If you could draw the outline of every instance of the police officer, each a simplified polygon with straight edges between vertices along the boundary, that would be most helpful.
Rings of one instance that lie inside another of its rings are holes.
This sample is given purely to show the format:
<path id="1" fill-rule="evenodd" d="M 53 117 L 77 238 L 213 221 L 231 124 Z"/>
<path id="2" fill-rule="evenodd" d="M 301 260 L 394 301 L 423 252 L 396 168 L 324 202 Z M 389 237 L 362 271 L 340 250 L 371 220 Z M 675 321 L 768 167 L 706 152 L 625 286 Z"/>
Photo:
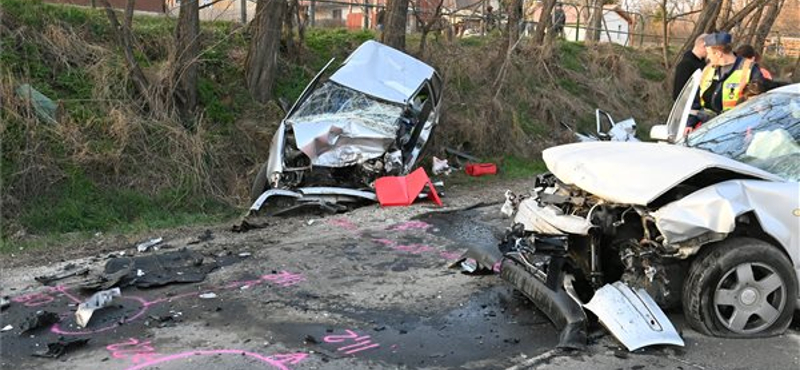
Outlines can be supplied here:
<path id="1" fill-rule="evenodd" d="M 708 34 L 705 39 L 705 43 L 708 62 L 702 73 L 698 102 L 702 109 L 719 114 L 731 109 L 738 103 L 743 92 L 750 82 L 756 82 L 763 83 L 764 79 L 756 63 L 735 55 L 731 46 L 732 38 L 730 34 L 723 32 Z"/>

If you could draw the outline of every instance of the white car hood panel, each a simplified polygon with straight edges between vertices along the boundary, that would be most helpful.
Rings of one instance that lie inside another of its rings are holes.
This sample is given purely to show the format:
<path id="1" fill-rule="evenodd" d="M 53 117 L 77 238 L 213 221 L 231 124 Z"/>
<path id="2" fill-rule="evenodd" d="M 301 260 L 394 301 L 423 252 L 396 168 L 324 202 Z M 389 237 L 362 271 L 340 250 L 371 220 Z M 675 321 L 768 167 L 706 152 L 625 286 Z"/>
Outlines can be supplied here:
<path id="1" fill-rule="evenodd" d="M 435 72 L 432 67 L 406 54 L 388 46 L 370 40 L 364 43 L 345 60 L 344 65 L 331 76 L 330 80 L 353 89 L 374 97 L 395 103 L 404 104 L 421 85 L 426 80 L 431 79 Z"/>
<path id="2" fill-rule="evenodd" d="M 706 187 L 672 203 L 666 205 L 653 213 L 657 227 L 664 237 L 667 244 L 674 244 L 710 233 L 728 234 L 736 228 L 736 217 L 749 212 L 753 212 L 764 230 L 785 248 L 795 263 L 800 262 L 800 216 L 795 214 L 800 208 L 800 182 L 773 182 L 754 180 L 731 180 Z"/>
<path id="3" fill-rule="evenodd" d="M 759 169 L 703 150 L 674 145 L 659 143 L 627 142 L 584 142 L 553 147 L 543 151 L 543 158 L 549 170 L 559 179 L 567 184 L 571 184 L 610 202 L 645 206 L 675 186 L 694 175 L 710 168 L 724 169 L 749 177 L 782 182 L 781 178 Z"/>

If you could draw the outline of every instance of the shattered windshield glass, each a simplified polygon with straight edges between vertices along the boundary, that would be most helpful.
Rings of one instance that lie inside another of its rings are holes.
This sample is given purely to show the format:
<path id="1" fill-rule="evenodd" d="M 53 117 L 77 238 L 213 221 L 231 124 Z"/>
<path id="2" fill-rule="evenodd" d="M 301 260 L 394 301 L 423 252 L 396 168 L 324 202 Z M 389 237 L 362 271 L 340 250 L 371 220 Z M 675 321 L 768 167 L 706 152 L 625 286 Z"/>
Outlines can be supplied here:
<path id="1" fill-rule="evenodd" d="M 315 91 L 289 119 L 293 122 L 305 122 L 336 119 L 356 119 L 362 123 L 367 123 L 371 128 L 394 133 L 396 129 L 396 123 L 402 112 L 402 106 L 379 101 L 353 89 L 328 81 Z"/>
<path id="2" fill-rule="evenodd" d="M 712 120 L 690 134 L 687 140 L 688 146 L 704 149 L 720 155 L 746 163 L 778 175 L 792 181 L 800 181 L 800 146 L 797 141 L 800 137 L 800 95 L 789 93 L 772 93 L 758 97 L 743 104 L 739 107 Z"/>

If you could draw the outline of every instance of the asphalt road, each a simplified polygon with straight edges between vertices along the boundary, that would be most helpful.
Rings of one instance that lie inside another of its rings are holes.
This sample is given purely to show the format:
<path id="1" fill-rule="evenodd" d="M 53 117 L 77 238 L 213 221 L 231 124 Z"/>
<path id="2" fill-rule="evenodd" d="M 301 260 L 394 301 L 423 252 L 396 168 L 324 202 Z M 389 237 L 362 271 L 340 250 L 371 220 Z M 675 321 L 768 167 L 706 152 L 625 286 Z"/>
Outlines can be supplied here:
<path id="1" fill-rule="evenodd" d="M 13 329 L 0 333 L 2 369 L 148 370 L 255 369 L 392 369 L 397 368 L 464 369 L 800 369 L 800 334 L 797 323 L 783 336 L 754 340 L 727 340 L 702 336 L 687 328 L 679 311 L 669 314 L 685 339 L 686 347 L 651 347 L 631 354 L 601 329 L 595 331 L 587 351 L 565 352 L 554 349 L 558 334 L 549 321 L 522 296 L 493 275 L 470 276 L 448 267 L 470 243 L 489 243 L 505 221 L 498 219 L 498 205 L 432 216 L 420 215 L 435 210 L 426 204 L 404 209 L 382 210 L 373 206 L 340 216 L 294 218 L 265 229 L 236 235 L 217 228 L 214 240 L 188 246 L 204 255 L 204 261 L 220 260 L 224 264 L 199 283 L 175 284 L 149 289 L 126 287 L 110 307 L 97 312 L 85 329 L 74 323 L 75 305 L 91 295 L 76 288 L 80 278 L 70 278 L 55 287 L 43 287 L 31 277 L 62 270 L 65 265 L 90 266 L 96 274 L 108 260 L 108 253 L 40 266 L 31 265 L 4 270 L 0 280 L 3 295 L 11 295 L 13 303 L 2 313 L 0 326 L 12 325 Z M 46 351 L 48 343 L 89 338 L 88 343 L 69 350 L 57 359 L 34 357 L 33 353 Z M 60 322 L 20 334 L 24 320 L 40 310 L 60 314 Z M 466 192 L 446 199 L 454 208 L 469 205 L 481 199 Z M 172 247 L 148 254 L 170 252 L 183 246 L 177 240 Z M 200 298 L 203 293 L 214 293 L 214 298 Z M 126 255 L 138 254 L 127 245 Z"/>

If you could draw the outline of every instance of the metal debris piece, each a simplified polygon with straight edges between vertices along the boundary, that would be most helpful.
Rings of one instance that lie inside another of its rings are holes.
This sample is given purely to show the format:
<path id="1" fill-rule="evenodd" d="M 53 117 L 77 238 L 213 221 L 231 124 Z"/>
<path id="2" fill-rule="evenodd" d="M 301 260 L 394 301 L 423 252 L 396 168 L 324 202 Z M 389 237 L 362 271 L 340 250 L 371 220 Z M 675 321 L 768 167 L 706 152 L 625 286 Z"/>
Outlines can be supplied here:
<path id="1" fill-rule="evenodd" d="M 241 252 L 243 253 L 239 253 L 238 256 L 242 258 L 246 258 L 251 256 L 252 254 L 249 252 Z"/>
<path id="2" fill-rule="evenodd" d="M 34 279 L 42 284 L 46 285 L 50 285 L 56 281 L 62 280 L 69 277 L 88 274 L 89 270 L 88 266 L 79 269 L 71 271 L 66 271 L 50 275 L 46 275 L 35 277 Z"/>
<path id="3" fill-rule="evenodd" d="M 204 293 L 199 295 L 199 298 L 204 299 L 212 299 L 217 298 L 217 295 L 215 293 L 211 292 L 207 293 Z"/>
<path id="4" fill-rule="evenodd" d="M 158 238 L 151 239 L 149 240 L 141 243 L 137 245 L 137 251 L 141 253 L 148 251 L 151 247 L 155 250 L 157 250 L 156 246 L 162 243 L 164 239 L 160 237 Z"/>
<path id="5" fill-rule="evenodd" d="M 4 310 L 8 308 L 10 305 L 11 304 L 10 297 L 6 296 L 2 296 L 4 297 L 0 297 L 0 310 Z"/>
<path id="6" fill-rule="evenodd" d="M 634 290 L 620 280 L 612 284 L 608 284 L 596 291 L 594 296 L 590 302 L 583 307 L 593 312 L 607 329 L 630 351 L 634 351 L 640 348 L 652 345 L 669 345 L 684 346 L 684 342 L 670 321 L 649 295 L 642 289 Z"/>
<path id="7" fill-rule="evenodd" d="M 50 358 L 58 358 L 66 353 L 86 345 L 90 339 L 86 339 L 68 338 L 60 337 L 58 341 L 47 344 L 48 350 L 44 352 L 37 352 L 32 354 L 32 356 Z"/>
<path id="8" fill-rule="evenodd" d="M 39 310 L 32 315 L 27 318 L 20 327 L 20 335 L 36 329 L 41 328 L 48 327 L 60 321 L 59 315 L 55 313 L 47 311 Z"/>
<path id="9" fill-rule="evenodd" d="M 472 162 L 478 162 L 482 161 L 480 159 L 476 157 L 460 151 L 458 151 L 454 149 L 446 147 L 445 150 L 448 153 L 465 159 Z"/>
<path id="10" fill-rule="evenodd" d="M 80 327 L 85 328 L 88 324 L 94 312 L 95 311 L 104 308 L 112 301 L 114 297 L 120 297 L 121 293 L 119 288 L 113 288 L 113 289 L 102 291 L 96 293 L 86 301 L 80 304 L 75 314 L 76 322 Z"/>
<path id="11" fill-rule="evenodd" d="M 452 170 L 448 163 L 448 159 L 440 159 L 434 156 L 432 158 L 433 162 L 432 169 L 432 173 L 435 175 L 441 175 L 439 174 L 450 175 Z"/>
<path id="12" fill-rule="evenodd" d="M 11 325 L 7 325 L 1 329 L 0 328 L 0 332 L 4 332 L 9 331 L 13 329 L 13 326 Z"/>

